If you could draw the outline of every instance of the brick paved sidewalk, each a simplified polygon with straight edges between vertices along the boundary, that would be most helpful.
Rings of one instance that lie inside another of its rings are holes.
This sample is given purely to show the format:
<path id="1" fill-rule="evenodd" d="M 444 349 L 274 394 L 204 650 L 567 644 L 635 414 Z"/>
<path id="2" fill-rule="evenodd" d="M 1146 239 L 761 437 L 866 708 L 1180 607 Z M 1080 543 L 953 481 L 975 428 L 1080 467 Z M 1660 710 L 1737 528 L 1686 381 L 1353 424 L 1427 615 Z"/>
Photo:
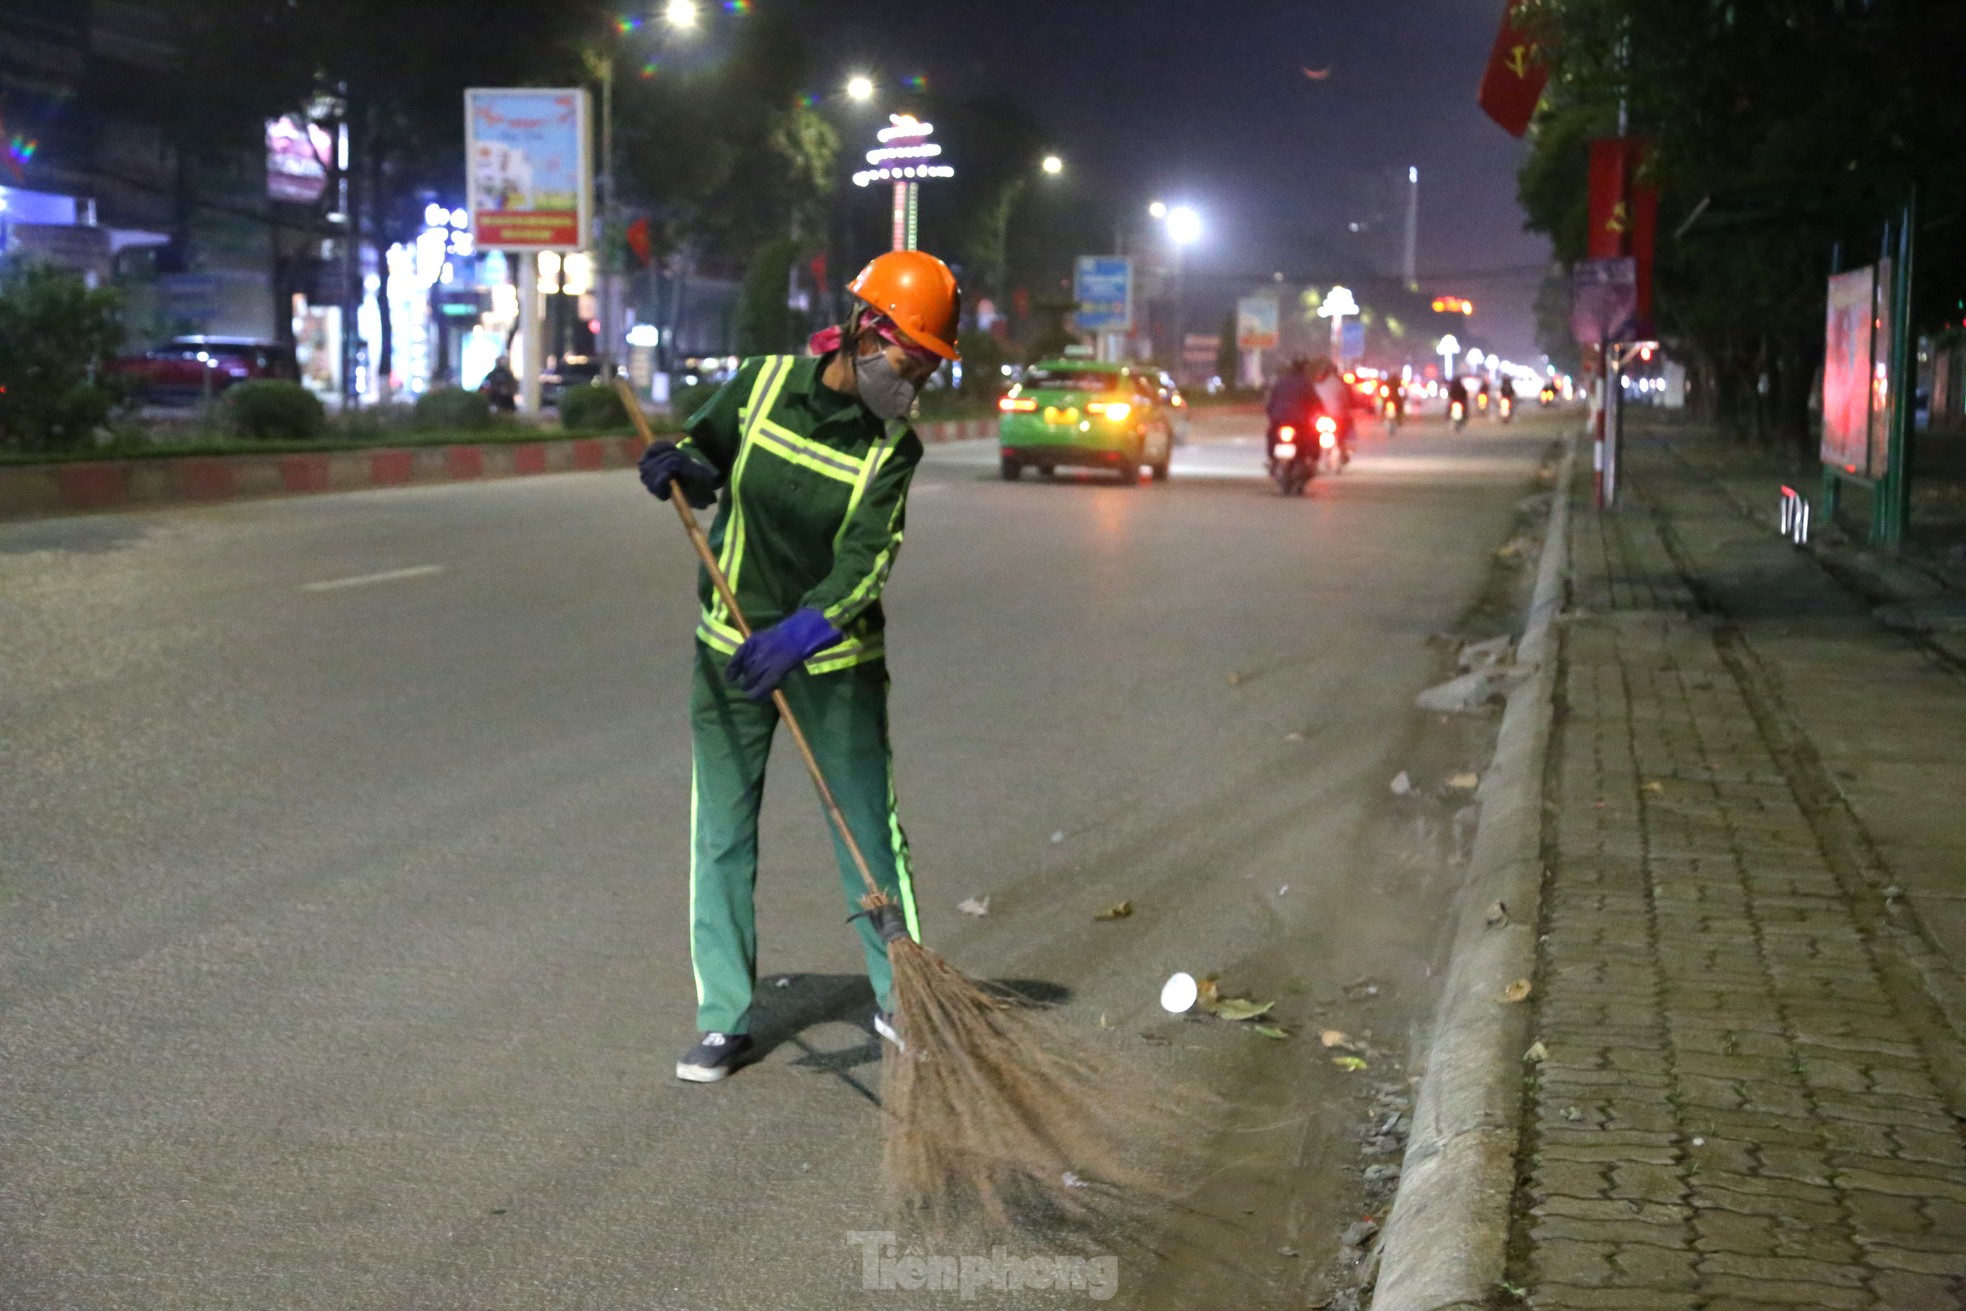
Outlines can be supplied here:
<path id="1" fill-rule="evenodd" d="M 1533 1062 L 1508 1295 L 1556 1308 L 1966 1307 L 1966 1155 L 1950 1065 L 1966 1047 L 1905 962 L 1904 932 L 1871 882 L 1889 869 L 1855 868 L 1827 835 L 1819 799 L 1769 710 L 1779 700 L 1749 648 L 1753 635 L 1700 606 L 1717 592 L 1672 530 L 1672 513 L 1697 494 L 1667 458 L 1631 461 L 1632 507 L 1603 517 L 1580 505 L 1573 519 L 1571 612 L 1564 625 L 1546 833 L 1545 933 L 1534 1004 L 1544 1060 Z M 1951 723 L 1929 727 L 1966 745 L 1966 688 Z M 1802 555 L 1777 567 L 1814 570 Z"/>

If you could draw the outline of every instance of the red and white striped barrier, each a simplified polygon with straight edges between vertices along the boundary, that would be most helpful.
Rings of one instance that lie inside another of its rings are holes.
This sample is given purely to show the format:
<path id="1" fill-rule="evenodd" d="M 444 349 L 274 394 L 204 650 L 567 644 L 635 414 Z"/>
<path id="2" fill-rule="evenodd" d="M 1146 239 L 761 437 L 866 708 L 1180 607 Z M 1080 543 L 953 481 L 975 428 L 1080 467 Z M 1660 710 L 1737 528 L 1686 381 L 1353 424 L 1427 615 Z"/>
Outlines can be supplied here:
<path id="1" fill-rule="evenodd" d="M 0 518 L 94 511 L 140 506 L 335 492 L 626 467 L 638 459 L 642 443 L 632 436 L 604 436 L 522 442 L 424 446 L 315 452 L 163 457 L 0 466 Z"/>

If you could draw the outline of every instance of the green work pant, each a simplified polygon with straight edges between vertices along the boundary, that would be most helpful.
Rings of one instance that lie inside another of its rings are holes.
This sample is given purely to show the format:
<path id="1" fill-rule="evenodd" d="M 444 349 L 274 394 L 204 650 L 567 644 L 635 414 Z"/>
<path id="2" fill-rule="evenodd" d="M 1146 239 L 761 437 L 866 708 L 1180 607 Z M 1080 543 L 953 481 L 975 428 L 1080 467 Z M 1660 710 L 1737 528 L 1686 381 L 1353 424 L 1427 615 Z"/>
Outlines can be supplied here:
<path id="1" fill-rule="evenodd" d="M 746 1033 L 756 977 L 757 945 L 754 898 L 758 849 L 757 824 L 770 745 L 780 716 L 772 702 L 753 703 L 728 684 L 722 671 L 727 658 L 698 644 L 692 685 L 691 942 L 700 1031 Z M 818 676 L 797 669 L 780 685 L 877 882 L 903 907 L 911 936 L 919 937 L 906 839 L 895 813 L 886 703 L 888 678 L 884 661 L 877 660 Z M 855 919 L 877 1003 L 888 1007 L 891 972 L 884 947 L 868 919 Z M 835 853 L 850 912 L 858 912 L 865 887 L 850 854 L 835 833 Z"/>

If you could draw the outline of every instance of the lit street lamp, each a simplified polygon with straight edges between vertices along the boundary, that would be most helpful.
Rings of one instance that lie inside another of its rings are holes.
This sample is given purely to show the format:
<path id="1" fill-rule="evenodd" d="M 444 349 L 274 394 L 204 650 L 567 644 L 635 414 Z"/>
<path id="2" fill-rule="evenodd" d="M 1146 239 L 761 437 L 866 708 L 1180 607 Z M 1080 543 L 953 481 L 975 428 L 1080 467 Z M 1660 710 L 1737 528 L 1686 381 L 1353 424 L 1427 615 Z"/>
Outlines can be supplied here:
<path id="1" fill-rule="evenodd" d="M 617 334 L 621 329 L 621 311 L 616 302 L 618 286 L 609 238 L 618 225 L 616 201 L 613 98 L 615 57 L 611 50 L 600 57 L 601 115 L 600 238 L 595 244 L 600 260 L 599 303 L 601 331 L 596 342 L 603 379 L 611 380 L 614 373 Z M 673 33 L 694 32 L 700 16 L 696 0 L 668 0 L 663 11 L 663 23 Z M 640 28 L 641 20 L 621 20 L 623 34 Z"/>
<path id="2" fill-rule="evenodd" d="M 1460 344 L 1455 336 L 1450 333 L 1441 337 L 1435 348 L 1435 353 L 1442 357 L 1442 386 L 1452 380 L 1454 372 L 1454 362 L 1460 353 Z"/>
<path id="3" fill-rule="evenodd" d="M 1202 222 L 1198 213 L 1191 207 L 1183 205 L 1167 210 L 1165 220 L 1169 238 L 1178 249 L 1197 242 L 1202 234 Z"/>
<path id="4" fill-rule="evenodd" d="M 845 88 L 846 94 L 850 100 L 861 103 L 867 102 L 872 98 L 875 89 L 872 79 L 865 75 L 853 75 L 848 81 Z"/>
<path id="5" fill-rule="evenodd" d="M 1062 159 L 1055 154 L 1045 155 L 1041 165 L 1043 172 L 1049 175 L 1057 175 L 1061 173 L 1064 167 Z"/>
<path id="6" fill-rule="evenodd" d="M 1343 322 L 1346 317 L 1360 314 L 1360 309 L 1351 291 L 1342 284 L 1331 288 L 1324 298 L 1317 311 L 1319 316 L 1329 318 L 1332 322 L 1332 355 L 1334 360 L 1342 366 L 1344 358 L 1343 345 Z"/>
<path id="7" fill-rule="evenodd" d="M 1203 222 L 1198 212 L 1191 206 L 1183 204 L 1170 207 L 1159 200 L 1149 205 L 1150 216 L 1161 221 L 1172 253 L 1175 284 L 1173 318 L 1174 369 L 1178 376 L 1186 363 L 1185 334 L 1185 249 L 1200 239 L 1203 231 Z"/>

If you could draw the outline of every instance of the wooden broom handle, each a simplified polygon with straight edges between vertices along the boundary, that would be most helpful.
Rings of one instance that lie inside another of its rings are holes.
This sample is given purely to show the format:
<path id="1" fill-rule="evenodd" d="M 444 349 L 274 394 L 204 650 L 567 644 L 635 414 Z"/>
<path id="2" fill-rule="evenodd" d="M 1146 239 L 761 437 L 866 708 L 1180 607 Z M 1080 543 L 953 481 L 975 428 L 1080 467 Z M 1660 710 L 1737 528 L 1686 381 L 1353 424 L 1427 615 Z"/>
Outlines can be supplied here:
<path id="1" fill-rule="evenodd" d="M 782 691 L 774 688 L 771 699 L 788 730 L 814 784 L 833 828 L 851 855 L 870 896 L 886 900 L 829 787 L 807 739 Z M 679 481 L 671 480 L 669 497 L 697 554 L 740 634 L 748 640 L 752 630 L 689 505 Z M 616 377 L 615 386 L 643 442 L 652 443 L 655 437 L 626 379 Z"/>

